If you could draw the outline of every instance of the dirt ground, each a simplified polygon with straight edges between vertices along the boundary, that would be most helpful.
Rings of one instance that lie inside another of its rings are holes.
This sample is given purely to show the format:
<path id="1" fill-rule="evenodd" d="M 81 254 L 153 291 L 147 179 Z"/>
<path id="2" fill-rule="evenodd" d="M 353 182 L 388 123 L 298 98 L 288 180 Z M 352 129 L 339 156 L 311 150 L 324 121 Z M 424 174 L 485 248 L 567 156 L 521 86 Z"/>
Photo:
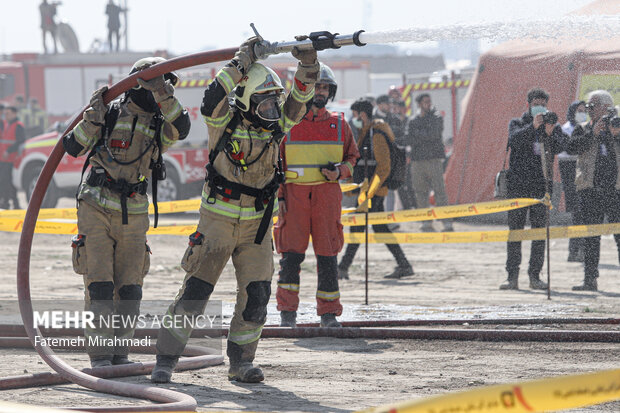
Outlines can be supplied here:
<path id="1" fill-rule="evenodd" d="M 620 355 L 617 344 L 591 343 L 480 342 L 316 338 L 312 339 L 265 339 L 261 341 L 256 360 L 265 371 L 265 383 L 248 385 L 226 380 L 227 364 L 206 369 L 174 374 L 173 383 L 164 387 L 190 394 L 198 401 L 200 411 L 218 410 L 348 412 L 402 400 L 418 399 L 473 387 L 613 368 L 620 366 Z M 345 310 L 341 320 L 537 317 L 618 317 L 620 294 L 618 255 L 612 237 L 603 237 L 598 293 L 573 292 L 570 288 L 583 280 L 582 264 L 566 262 L 568 240 L 552 240 L 552 298 L 548 300 L 545 292 L 528 289 L 526 269 L 529 256 L 529 243 L 525 242 L 519 291 L 501 291 L 497 288 L 505 279 L 505 243 L 424 245 L 404 245 L 404 250 L 415 270 L 415 275 L 402 280 L 387 280 L 383 278 L 396 264 L 384 245 L 370 245 L 369 304 L 364 306 L 364 256 L 362 247 L 350 272 L 351 279 L 339 283 Z M 72 272 L 68 235 L 37 235 L 34 240 L 30 271 L 33 299 L 83 299 L 82 278 Z M 153 251 L 151 270 L 145 282 L 144 300 L 171 300 L 177 292 L 184 274 L 179 264 L 187 238 L 171 236 L 150 236 L 149 242 Z M 0 400 L 47 406 L 124 405 L 142 402 L 97 393 L 72 385 L 0 391 Z M 2 233 L 0 237 L 0 262 L 4 263 L 0 276 L 0 300 L 16 299 L 15 272 L 20 233 Z M 50 371 L 33 350 L 0 349 L 0 376 L 6 376 Z M 298 322 L 318 321 L 315 311 L 316 262 L 310 250 L 302 269 L 301 305 Z M 225 320 L 231 316 L 236 286 L 232 266 L 229 262 L 212 297 L 223 302 Z M 456 222 L 456 231 L 497 230 L 506 227 Z M 279 323 L 279 315 L 275 306 L 276 275 L 274 280 L 267 324 Z M 85 354 L 63 353 L 65 360 L 75 367 L 87 367 Z M 620 402 L 576 410 L 584 412 L 620 411 Z M 163 218 L 164 223 L 198 220 L 195 213 Z M 619 329 L 613 326 L 553 326 L 537 328 Z M 148 376 L 120 379 L 134 383 L 149 384 Z M 401 224 L 400 231 L 415 232 L 420 224 Z M 153 356 L 137 355 L 137 360 L 152 360 Z"/>

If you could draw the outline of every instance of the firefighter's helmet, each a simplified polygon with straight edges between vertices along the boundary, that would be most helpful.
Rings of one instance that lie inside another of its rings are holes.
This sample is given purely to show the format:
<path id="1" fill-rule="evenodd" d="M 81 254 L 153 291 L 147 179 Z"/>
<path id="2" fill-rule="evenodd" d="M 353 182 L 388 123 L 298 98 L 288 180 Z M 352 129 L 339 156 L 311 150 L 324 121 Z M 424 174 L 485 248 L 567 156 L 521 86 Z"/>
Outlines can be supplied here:
<path id="1" fill-rule="evenodd" d="M 337 84 L 335 76 L 331 68 L 323 63 L 320 63 L 320 69 L 319 78 L 316 83 L 323 83 L 329 85 L 329 91 L 328 100 L 334 100 L 336 94 L 337 88 Z"/>
<path id="2" fill-rule="evenodd" d="M 284 88 L 278 75 L 271 69 L 259 63 L 253 63 L 238 85 L 234 88 L 235 104 L 242 112 L 248 112 L 251 106 L 251 97 L 256 94 L 267 94 L 267 92 L 273 92 L 278 95 L 282 93 Z"/>
<path id="3" fill-rule="evenodd" d="M 145 57 L 135 62 L 131 69 L 130 74 L 143 70 L 149 67 L 154 65 L 165 61 L 166 59 L 159 57 Z M 169 72 L 164 74 L 164 78 L 169 81 L 174 86 L 179 82 L 179 75 L 175 72 Z"/>

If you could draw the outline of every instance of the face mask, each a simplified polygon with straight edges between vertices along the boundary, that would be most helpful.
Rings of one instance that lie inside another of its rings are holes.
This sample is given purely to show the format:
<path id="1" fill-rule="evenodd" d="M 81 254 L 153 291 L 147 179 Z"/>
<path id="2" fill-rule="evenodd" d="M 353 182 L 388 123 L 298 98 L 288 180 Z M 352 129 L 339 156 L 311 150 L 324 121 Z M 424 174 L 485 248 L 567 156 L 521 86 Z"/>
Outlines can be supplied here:
<path id="1" fill-rule="evenodd" d="M 584 112 L 576 112 L 575 115 L 575 119 L 576 123 L 582 123 L 587 121 L 587 114 Z"/>
<path id="2" fill-rule="evenodd" d="M 530 112 L 533 117 L 534 117 L 539 114 L 548 112 L 547 111 L 547 108 L 543 106 L 533 106 L 530 108 Z"/>
<path id="3" fill-rule="evenodd" d="M 138 89 L 130 89 L 129 96 L 134 103 L 140 107 L 143 111 L 154 113 L 158 111 L 159 107 L 156 102 L 151 92 L 143 88 Z"/>
<path id="4" fill-rule="evenodd" d="M 359 129 L 362 129 L 363 125 L 363 121 L 359 118 L 355 118 L 352 120 L 352 124 L 355 128 Z"/>

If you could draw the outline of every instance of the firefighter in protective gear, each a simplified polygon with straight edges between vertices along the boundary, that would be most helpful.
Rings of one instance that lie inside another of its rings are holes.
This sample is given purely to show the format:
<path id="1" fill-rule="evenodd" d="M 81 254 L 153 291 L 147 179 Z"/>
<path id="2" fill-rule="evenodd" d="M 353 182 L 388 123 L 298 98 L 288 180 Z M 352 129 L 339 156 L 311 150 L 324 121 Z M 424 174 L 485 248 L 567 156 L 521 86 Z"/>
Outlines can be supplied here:
<path id="1" fill-rule="evenodd" d="M 328 66 L 321 63 L 320 77 L 315 86 L 315 93 L 310 110 L 299 124 L 292 129 L 280 146 L 284 161 L 286 182 L 279 190 L 280 211 L 278 221 L 275 226 L 274 235 L 277 252 L 282 254 L 277 291 L 277 307 L 281 314 L 281 325 L 293 328 L 296 324 L 296 312 L 299 304 L 300 270 L 311 235 L 315 255 L 317 260 L 318 286 L 316 294 L 317 313 L 321 318 L 321 327 L 341 327 L 336 319 L 342 312 L 339 296 L 337 264 L 337 256 L 343 245 L 343 229 L 340 221 L 342 194 L 338 180 L 350 177 L 359 154 L 352 132 L 342 113 L 328 111 L 325 107 L 328 101 L 334 99 L 337 88 L 334 74 Z"/>
<path id="2" fill-rule="evenodd" d="M 95 91 L 81 121 L 63 140 L 64 149 L 72 156 L 77 157 L 89 153 L 87 161 L 91 169 L 78 191 L 78 235 L 73 238 L 73 265 L 76 272 L 83 275 L 85 287 L 85 308 L 95 314 L 95 329 L 87 328 L 85 332 L 88 344 L 87 349 L 93 368 L 128 363 L 129 340 L 133 337 L 135 323 L 122 322 L 119 328 L 97 322 L 101 318 L 139 316 L 143 279 L 149 270 L 150 250 L 146 242 L 146 233 L 149 227 L 147 185 L 154 167 L 161 161 L 161 154 L 177 141 L 183 139 L 188 135 L 190 127 L 189 115 L 174 96 L 174 85 L 178 79 L 173 73 L 147 81 L 138 79 L 139 86 L 128 91 L 120 101 L 106 106 L 102 97 L 107 87 Z M 162 58 L 144 58 L 135 63 L 131 73 L 142 70 L 163 60 Z"/>
<path id="3" fill-rule="evenodd" d="M 0 188 L 3 198 L 0 204 L 0 208 L 9 209 L 9 200 L 11 200 L 14 209 L 20 209 L 19 202 L 17 196 L 17 189 L 13 186 L 12 179 L 13 162 L 16 160 L 22 146 L 26 139 L 25 127 L 18 116 L 18 108 L 10 105 L 5 112 L 5 120 L 2 121 L 4 126 L 0 140 Z"/>
<path id="4" fill-rule="evenodd" d="M 170 318 L 181 315 L 184 320 L 203 313 L 211 293 L 225 265 L 231 256 L 238 284 L 236 304 L 227 341 L 227 353 L 230 362 L 229 379 L 244 382 L 258 382 L 264 379 L 263 372 L 252 364 L 266 316 L 273 272 L 272 241 L 271 237 L 272 213 L 277 210 L 277 190 L 281 181 L 279 145 L 285 133 L 300 121 L 306 111 L 306 103 L 312 99 L 319 68 L 315 50 L 305 51 L 293 50 L 293 54 L 299 61 L 292 89 L 282 105 L 283 87 L 276 73 L 256 61 L 253 49 L 259 38 L 251 38 L 242 44 L 229 64 L 221 69 L 205 91 L 201 109 L 208 127 L 210 152 L 206 180 L 203 190 L 197 231 L 192 235 L 181 264 L 187 273 L 182 288 L 168 311 Z M 151 381 L 161 383 L 170 381 L 172 371 L 191 334 L 192 324 L 175 324 L 161 327 L 157 343 L 157 362 L 151 376 Z M 229 107 L 227 96 L 232 92 L 234 96 L 234 108 Z"/>

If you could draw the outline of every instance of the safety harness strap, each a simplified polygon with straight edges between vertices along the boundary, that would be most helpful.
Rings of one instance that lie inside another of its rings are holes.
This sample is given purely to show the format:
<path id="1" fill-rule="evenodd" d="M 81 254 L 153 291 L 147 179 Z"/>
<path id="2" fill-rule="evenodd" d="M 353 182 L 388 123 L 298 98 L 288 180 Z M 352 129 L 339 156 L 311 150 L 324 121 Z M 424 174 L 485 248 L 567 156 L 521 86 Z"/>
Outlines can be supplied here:
<path id="1" fill-rule="evenodd" d="M 210 191 L 206 202 L 210 204 L 215 204 L 217 194 L 229 199 L 239 200 L 242 193 L 255 198 L 254 207 L 256 211 L 260 211 L 266 208 L 260 223 L 254 242 L 258 244 L 262 243 L 270 222 L 275 202 L 275 196 L 278 190 L 279 186 L 283 181 L 283 175 L 280 170 L 277 170 L 273 180 L 261 189 L 250 187 L 245 185 L 230 181 L 216 171 L 214 167 L 210 163 L 206 165 L 207 173 L 205 179 L 209 184 Z"/>
<path id="2" fill-rule="evenodd" d="M 147 190 L 147 182 L 143 181 L 136 183 L 128 183 L 125 179 L 113 180 L 103 168 L 92 168 L 87 179 L 87 184 L 93 187 L 105 187 L 120 195 L 122 218 L 122 225 L 128 225 L 127 197 L 132 197 L 136 192 L 142 195 L 145 195 Z"/>

